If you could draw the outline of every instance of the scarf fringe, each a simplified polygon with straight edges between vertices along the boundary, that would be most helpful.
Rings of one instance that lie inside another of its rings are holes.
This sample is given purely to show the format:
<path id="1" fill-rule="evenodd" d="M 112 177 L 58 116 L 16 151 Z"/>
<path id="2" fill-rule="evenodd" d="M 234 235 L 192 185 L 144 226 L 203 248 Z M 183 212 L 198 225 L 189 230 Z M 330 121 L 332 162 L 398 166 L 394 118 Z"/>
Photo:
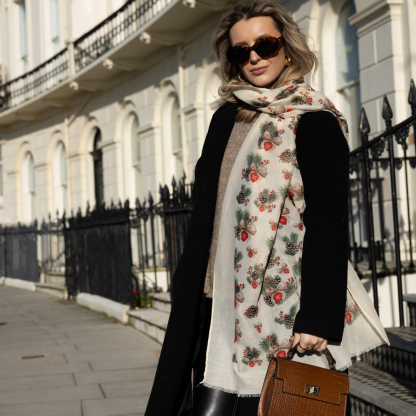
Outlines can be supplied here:
<path id="1" fill-rule="evenodd" d="M 380 342 L 361 351 L 357 353 L 351 355 L 351 358 L 355 358 L 361 355 L 378 347 L 382 345 L 389 345 L 384 342 L 385 341 L 380 341 Z M 353 364 L 351 361 L 350 363 L 337 370 L 338 371 L 343 371 L 348 368 Z"/>
<path id="2" fill-rule="evenodd" d="M 203 381 L 203 382 L 199 383 L 198 386 L 204 386 L 208 388 L 210 388 L 232 394 L 237 394 L 238 397 L 259 397 L 262 395 L 260 394 L 238 394 L 237 391 L 224 388 L 207 383 Z M 351 358 L 355 358 L 382 345 L 387 345 L 385 342 L 381 341 L 380 342 L 357 353 L 351 355 Z M 351 361 L 350 363 L 336 370 L 340 372 L 345 370 L 350 367 L 353 363 Z"/>

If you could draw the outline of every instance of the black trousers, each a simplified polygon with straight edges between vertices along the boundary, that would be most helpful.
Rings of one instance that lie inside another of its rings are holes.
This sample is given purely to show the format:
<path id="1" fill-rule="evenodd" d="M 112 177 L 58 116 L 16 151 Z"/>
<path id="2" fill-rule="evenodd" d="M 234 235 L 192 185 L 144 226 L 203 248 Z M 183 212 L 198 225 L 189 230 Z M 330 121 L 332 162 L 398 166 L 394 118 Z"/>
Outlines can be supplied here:
<path id="1" fill-rule="evenodd" d="M 194 369 L 193 398 L 193 416 L 257 416 L 257 413 L 260 397 L 239 397 L 235 394 L 225 392 L 198 385 L 203 379 L 205 370 L 206 354 L 211 320 L 212 304 L 212 299 L 204 297 L 203 304 L 203 319 L 200 338 L 197 343 L 197 347 L 198 353 L 196 357 Z M 350 401 L 348 400 L 346 416 L 350 416 Z M 348 374 L 348 370 L 343 371 Z"/>

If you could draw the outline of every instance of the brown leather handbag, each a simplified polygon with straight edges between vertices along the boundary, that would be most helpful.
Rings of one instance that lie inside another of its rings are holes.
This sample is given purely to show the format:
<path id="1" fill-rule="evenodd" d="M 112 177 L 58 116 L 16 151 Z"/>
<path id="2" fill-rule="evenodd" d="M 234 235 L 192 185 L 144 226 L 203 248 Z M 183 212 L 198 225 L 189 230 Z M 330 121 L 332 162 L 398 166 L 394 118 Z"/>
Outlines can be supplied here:
<path id="1" fill-rule="evenodd" d="M 295 352 L 297 344 L 289 350 L 286 358 L 274 357 L 270 361 L 262 390 L 258 411 L 258 416 L 316 416 L 320 415 L 331 416 L 346 416 L 347 396 L 349 392 L 349 380 L 348 375 L 335 370 L 335 360 L 327 348 L 324 352 L 328 360 L 330 369 L 323 368 L 307 364 L 291 361 Z"/>

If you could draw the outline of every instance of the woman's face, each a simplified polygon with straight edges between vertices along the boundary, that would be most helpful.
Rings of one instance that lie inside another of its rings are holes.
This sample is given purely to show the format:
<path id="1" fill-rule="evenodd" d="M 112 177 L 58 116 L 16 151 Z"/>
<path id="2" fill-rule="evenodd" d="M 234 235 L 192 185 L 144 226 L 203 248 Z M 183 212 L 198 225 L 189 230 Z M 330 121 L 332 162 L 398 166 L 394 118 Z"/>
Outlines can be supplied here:
<path id="1" fill-rule="evenodd" d="M 283 46 L 277 56 L 267 59 L 263 59 L 254 51 L 250 51 L 250 59 L 248 63 L 244 65 L 239 65 L 242 74 L 248 82 L 256 86 L 266 88 L 270 88 L 281 73 L 285 67 L 285 50 Z M 245 45 L 246 46 L 253 46 L 257 39 L 266 36 L 270 36 L 278 38 L 281 34 L 276 27 L 273 19 L 268 16 L 260 16 L 246 20 L 242 20 L 233 25 L 229 33 L 231 46 Z"/>

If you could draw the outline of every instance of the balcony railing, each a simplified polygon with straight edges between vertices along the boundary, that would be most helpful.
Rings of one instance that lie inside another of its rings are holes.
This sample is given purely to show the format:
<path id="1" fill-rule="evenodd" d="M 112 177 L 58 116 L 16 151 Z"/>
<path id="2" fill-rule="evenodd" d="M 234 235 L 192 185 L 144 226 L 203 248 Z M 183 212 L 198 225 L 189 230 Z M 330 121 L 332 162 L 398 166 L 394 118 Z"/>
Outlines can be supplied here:
<path id="1" fill-rule="evenodd" d="M 165 8 L 173 0 L 129 0 L 126 4 L 101 23 L 80 38 L 74 43 L 75 51 L 75 65 L 76 71 L 79 71 L 93 62 L 109 50 L 124 42 L 127 38 L 138 31 L 143 25 L 149 21 Z"/>
<path id="2" fill-rule="evenodd" d="M 75 73 L 80 71 L 99 58 L 108 51 L 124 42 L 128 38 L 168 6 L 174 0 L 129 0 L 123 6 L 94 28 L 74 42 L 74 53 L 69 53 L 73 48 L 66 48 L 45 62 L 29 72 L 0 86 L 0 113 L 7 110 L 18 106 L 27 101 L 40 95 L 66 80 L 72 75 L 70 68 L 74 68 Z"/>
<path id="3" fill-rule="evenodd" d="M 23 75 L 0 86 L 0 112 L 4 111 L 17 106 L 49 90 L 64 81 L 69 77 L 69 59 L 68 50 L 65 49 L 60 52 L 42 64 L 31 71 Z"/>

